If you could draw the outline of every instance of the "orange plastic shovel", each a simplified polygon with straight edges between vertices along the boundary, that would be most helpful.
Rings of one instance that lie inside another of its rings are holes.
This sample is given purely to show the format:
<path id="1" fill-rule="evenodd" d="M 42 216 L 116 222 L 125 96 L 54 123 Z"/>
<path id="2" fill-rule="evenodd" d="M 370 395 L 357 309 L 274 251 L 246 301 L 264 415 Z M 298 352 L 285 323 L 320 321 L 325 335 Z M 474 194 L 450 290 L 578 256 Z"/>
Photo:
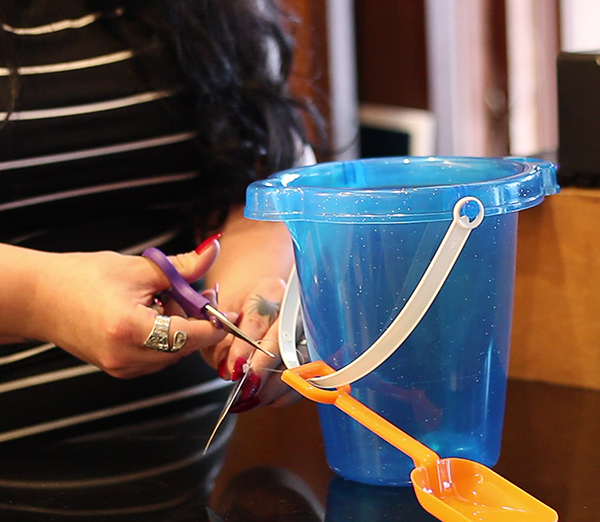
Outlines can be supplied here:
<path id="1" fill-rule="evenodd" d="M 379 436 L 412 458 L 415 466 L 410 476 L 416 495 L 422 507 L 441 521 L 452 522 L 476 521 L 481 522 L 556 522 L 559 518 L 555 511 L 485 466 L 473 461 L 457 458 L 441 458 L 433 451 L 395 426 L 351 396 L 349 385 L 331 390 L 326 390 L 312 385 L 307 379 L 329 374 L 335 371 L 321 360 L 283 371 L 282 380 L 304 396 L 319 403 L 333 404 Z"/>

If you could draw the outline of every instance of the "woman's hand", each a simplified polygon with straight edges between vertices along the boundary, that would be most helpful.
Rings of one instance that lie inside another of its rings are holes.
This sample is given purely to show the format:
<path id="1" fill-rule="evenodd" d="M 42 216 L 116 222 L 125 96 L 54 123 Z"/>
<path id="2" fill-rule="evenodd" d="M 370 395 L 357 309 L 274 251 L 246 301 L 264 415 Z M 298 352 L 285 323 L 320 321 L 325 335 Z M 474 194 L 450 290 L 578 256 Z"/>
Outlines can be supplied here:
<path id="1" fill-rule="evenodd" d="M 81 359 L 100 368 L 113 376 L 127 378 L 154 372 L 172 364 L 196 350 L 206 350 L 222 341 L 228 334 L 215 328 L 208 321 L 187 319 L 179 315 L 172 315 L 170 330 L 171 344 L 175 332 L 179 330 L 187 333 L 187 342 L 178 353 L 165 353 L 142 347 L 153 327 L 158 312 L 152 308 L 155 295 L 169 287 L 169 282 L 160 269 L 148 259 L 137 256 L 126 256 L 111 252 L 54 254 L 0 245 L 0 274 L 3 273 L 0 297 L 0 338 L 26 338 L 52 342 Z M 211 241 L 201 254 L 194 252 L 171 257 L 171 261 L 186 280 L 195 281 L 205 274 L 215 261 L 219 250 L 218 241 Z M 180 313 L 180 309 L 173 303 L 165 303 L 165 315 Z M 238 317 L 234 314 L 228 314 L 234 320 Z"/>
<path id="2" fill-rule="evenodd" d="M 276 355 L 272 359 L 242 340 L 228 338 L 216 346 L 201 350 L 204 357 L 219 373 L 222 378 L 238 381 L 246 371 L 250 371 L 238 401 L 231 411 L 240 412 L 262 405 L 283 405 L 296 400 L 300 397 L 279 379 L 282 368 L 278 344 L 278 317 L 287 279 L 293 264 L 292 242 L 285 225 L 278 223 L 253 222 L 243 218 L 240 208 L 230 214 L 221 239 L 222 251 L 214 266 L 207 275 L 208 287 L 219 284 L 219 307 L 239 314 L 238 325 L 248 336 L 260 342 L 262 348 Z"/>
<path id="3" fill-rule="evenodd" d="M 238 325 L 249 337 L 259 340 L 262 348 L 275 355 L 274 359 L 257 350 L 243 340 L 235 339 L 231 344 L 221 343 L 212 352 L 212 357 L 221 378 L 236 381 L 242 378 L 246 371 L 250 372 L 242 389 L 238 400 L 231 411 L 237 413 L 263 405 L 272 405 L 281 406 L 296 400 L 299 396 L 279 379 L 279 374 L 283 369 L 279 355 L 278 336 L 278 314 L 286 283 L 282 279 L 266 278 L 259 281 L 247 294 L 242 307 Z M 212 350 L 203 350 L 205 354 Z"/>

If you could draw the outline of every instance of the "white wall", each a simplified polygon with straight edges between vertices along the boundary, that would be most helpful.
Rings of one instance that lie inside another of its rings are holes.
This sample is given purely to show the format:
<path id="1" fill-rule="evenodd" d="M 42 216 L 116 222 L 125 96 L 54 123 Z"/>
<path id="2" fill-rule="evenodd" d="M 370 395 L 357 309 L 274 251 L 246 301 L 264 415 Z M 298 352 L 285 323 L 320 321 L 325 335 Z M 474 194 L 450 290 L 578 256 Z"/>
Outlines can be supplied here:
<path id="1" fill-rule="evenodd" d="M 431 107 L 434 113 L 438 131 L 437 142 L 437 155 L 484 155 L 486 147 L 486 130 L 484 64 L 484 46 L 483 14 L 484 0 L 426 0 L 426 24 L 428 48 L 428 63 Z"/>
<path id="2" fill-rule="evenodd" d="M 561 0 L 561 48 L 565 51 L 573 52 L 582 51 L 600 50 L 600 0 Z"/>
<path id="3" fill-rule="evenodd" d="M 528 1 L 518 0 L 506 0 L 507 52 L 509 87 L 508 91 L 509 109 L 510 155 L 537 155 L 546 154 L 558 148 L 558 126 L 556 60 L 558 41 L 556 11 L 554 2 L 543 0 Z"/>
<path id="4" fill-rule="evenodd" d="M 342 160 L 353 159 L 359 156 L 359 144 L 356 140 L 358 135 L 359 119 L 354 22 L 354 0 L 327 0 L 327 16 L 330 96 L 332 132 L 332 139 L 334 150 L 342 150 L 335 159 Z"/>
<path id="5" fill-rule="evenodd" d="M 431 92 L 430 97 L 438 128 L 438 155 L 486 155 L 489 130 L 486 102 L 488 95 L 487 78 L 489 67 L 494 67 L 485 51 L 488 28 L 487 9 L 489 0 L 426 0 L 427 30 Z M 556 50 L 558 46 L 557 23 L 555 5 L 552 0 L 506 0 L 507 49 L 509 88 L 508 96 L 510 155 L 535 155 L 555 150 L 558 144 L 556 81 Z M 576 8 L 575 4 L 587 4 L 588 12 L 577 11 L 577 16 L 593 19 L 598 27 L 595 36 L 600 40 L 600 16 L 592 16 L 591 10 L 600 12 L 600 0 L 562 0 Z"/>

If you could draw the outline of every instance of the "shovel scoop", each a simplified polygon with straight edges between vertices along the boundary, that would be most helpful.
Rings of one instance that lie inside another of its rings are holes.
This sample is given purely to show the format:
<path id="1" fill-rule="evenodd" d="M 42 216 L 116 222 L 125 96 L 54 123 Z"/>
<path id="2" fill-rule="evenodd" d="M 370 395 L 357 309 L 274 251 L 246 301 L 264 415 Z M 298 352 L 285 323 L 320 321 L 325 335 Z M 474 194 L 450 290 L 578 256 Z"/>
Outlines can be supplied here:
<path id="1" fill-rule="evenodd" d="M 413 459 L 415 467 L 409 476 L 418 500 L 425 510 L 443 522 L 557 522 L 558 516 L 554 510 L 516 486 L 487 467 L 473 461 L 457 458 L 441 458 L 436 453 L 389 422 L 350 395 L 350 384 L 329 390 L 320 388 L 311 383 L 310 379 L 330 374 L 335 371 L 321 360 L 283 371 L 282 380 L 304 396 L 319 403 L 332 404 Z"/>

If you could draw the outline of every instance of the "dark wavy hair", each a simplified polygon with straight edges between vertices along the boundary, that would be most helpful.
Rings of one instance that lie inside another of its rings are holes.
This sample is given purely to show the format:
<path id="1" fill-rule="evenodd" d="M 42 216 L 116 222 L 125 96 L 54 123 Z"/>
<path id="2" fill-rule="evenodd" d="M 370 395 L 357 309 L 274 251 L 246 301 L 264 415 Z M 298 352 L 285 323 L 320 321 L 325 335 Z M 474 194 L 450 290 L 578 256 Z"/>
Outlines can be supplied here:
<path id="1" fill-rule="evenodd" d="M 208 212 L 216 218 L 216 226 L 224 219 L 230 203 L 244 203 L 246 186 L 254 180 L 293 166 L 307 140 L 304 124 L 306 114 L 318 121 L 318 113 L 307 100 L 293 98 L 289 85 L 294 56 L 293 28 L 298 22 L 291 13 L 283 11 L 275 0 L 157 0 L 151 9 L 148 0 L 131 0 L 126 3 L 135 15 L 159 28 L 171 44 L 193 94 L 198 133 L 197 142 L 202 169 L 211 175 L 202 179 L 203 193 L 211 195 L 201 202 L 205 220 Z"/>
<path id="2" fill-rule="evenodd" d="M 296 99 L 290 92 L 289 83 L 294 57 L 293 28 L 298 22 L 291 13 L 282 10 L 275 0 L 86 0 L 93 10 L 112 10 L 118 6 L 125 7 L 125 15 L 136 19 L 152 31 L 160 33 L 175 54 L 193 97 L 197 131 L 198 158 L 202 171 L 211 174 L 202 178 L 204 191 L 211 196 L 202 202 L 203 218 L 218 209 L 218 222 L 223 221 L 230 203 L 243 203 L 247 185 L 252 181 L 293 165 L 307 140 L 304 124 L 307 116 L 320 127 L 320 118 L 310 101 Z M 13 91 L 9 107 L 14 107 L 18 78 L 12 77 Z M 128 42 L 135 46 L 144 42 Z"/>
<path id="3" fill-rule="evenodd" d="M 309 107 L 292 97 L 288 87 L 293 61 L 293 40 L 288 28 L 295 22 L 291 16 L 283 12 L 273 0 L 159 0 L 159 6 L 165 13 L 171 29 L 170 34 L 181 68 L 192 87 L 199 134 L 198 139 L 202 160 L 212 174 L 210 182 L 216 186 L 210 192 L 221 196 L 222 200 L 215 203 L 222 207 L 231 197 L 235 203 L 243 202 L 246 185 L 255 179 L 292 166 L 296 160 L 306 137 L 299 109 Z"/>

